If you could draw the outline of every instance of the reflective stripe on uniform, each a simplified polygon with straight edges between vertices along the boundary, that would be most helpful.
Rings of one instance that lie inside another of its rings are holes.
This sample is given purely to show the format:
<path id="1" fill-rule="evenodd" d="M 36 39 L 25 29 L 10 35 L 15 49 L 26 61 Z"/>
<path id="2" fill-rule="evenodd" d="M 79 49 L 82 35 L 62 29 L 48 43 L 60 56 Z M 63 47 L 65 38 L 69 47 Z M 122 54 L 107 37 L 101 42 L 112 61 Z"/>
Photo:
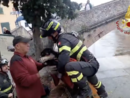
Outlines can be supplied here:
<path id="1" fill-rule="evenodd" d="M 77 60 L 80 61 L 81 57 L 83 53 L 83 52 L 87 50 L 87 47 L 85 45 L 79 52 L 77 55 Z"/>
<path id="2" fill-rule="evenodd" d="M 77 78 L 71 78 L 72 82 L 77 82 Z"/>
<path id="3" fill-rule="evenodd" d="M 61 46 L 63 47 L 59 48 L 59 53 L 63 51 L 64 50 L 71 52 L 69 51 L 71 51 L 71 47 L 67 46 Z"/>
<path id="4" fill-rule="evenodd" d="M 79 81 L 83 78 L 83 74 L 82 73 L 77 77 L 78 81 Z"/>
<path id="5" fill-rule="evenodd" d="M 70 55 L 70 56 L 74 54 L 75 52 L 79 50 L 79 49 L 82 45 L 82 41 L 78 41 L 80 42 L 71 50 L 71 48 L 72 47 L 66 46 L 61 46 L 63 47 L 59 48 L 59 52 L 63 52 L 61 51 L 66 50 L 70 52 L 71 51 Z"/>
<path id="6" fill-rule="evenodd" d="M 100 88 L 102 83 L 100 82 L 98 82 L 95 86 L 96 88 Z"/>
<path id="7" fill-rule="evenodd" d="M 75 52 L 79 50 L 79 49 L 82 45 L 82 41 L 80 40 L 77 45 L 73 48 L 70 54 L 70 56 L 74 54 Z"/>
<path id="8" fill-rule="evenodd" d="M 71 78 L 72 82 L 76 82 L 80 81 L 83 77 L 83 76 L 82 72 L 77 78 Z"/>
<path id="9" fill-rule="evenodd" d="M 71 77 L 72 82 L 76 82 L 80 81 L 83 77 L 83 74 L 81 72 L 79 75 L 79 71 L 67 71 L 68 76 L 73 76 L 77 75 L 76 78 L 73 78 Z"/>
<path id="10" fill-rule="evenodd" d="M 66 73 L 69 75 L 70 76 L 79 74 L 79 71 L 70 71 Z"/>
<path id="11" fill-rule="evenodd" d="M 58 23 L 54 29 L 55 30 L 57 30 L 58 26 L 59 28 L 60 23 Z"/>
<path id="12" fill-rule="evenodd" d="M 76 46 L 71 50 L 71 47 L 67 46 L 63 46 L 60 48 L 59 49 L 59 53 L 63 51 L 64 50 L 69 51 L 70 52 L 70 56 L 71 56 L 76 52 L 79 50 L 82 45 L 82 41 L 80 40 Z M 83 52 L 87 50 L 87 47 L 85 45 L 79 52 L 77 55 L 77 60 L 80 61 L 81 57 L 83 53 Z"/>
<path id="13" fill-rule="evenodd" d="M 40 35 L 40 38 L 42 38 L 42 35 Z"/>
<path id="14" fill-rule="evenodd" d="M 46 29 L 48 31 L 51 27 L 53 24 L 53 22 L 50 22 L 50 23 Z"/>
<path id="15" fill-rule="evenodd" d="M 4 93 L 10 91 L 12 89 L 12 85 L 6 89 L 0 92 Z"/>

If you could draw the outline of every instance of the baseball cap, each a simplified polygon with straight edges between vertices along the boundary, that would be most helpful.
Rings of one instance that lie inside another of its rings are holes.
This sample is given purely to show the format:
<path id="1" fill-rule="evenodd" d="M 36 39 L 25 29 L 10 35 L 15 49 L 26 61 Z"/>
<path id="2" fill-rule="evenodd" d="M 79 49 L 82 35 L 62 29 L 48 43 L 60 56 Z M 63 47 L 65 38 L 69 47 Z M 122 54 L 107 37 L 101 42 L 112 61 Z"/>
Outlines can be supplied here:
<path id="1" fill-rule="evenodd" d="M 26 43 L 27 43 L 32 39 L 25 38 L 21 36 L 16 36 L 13 40 L 12 44 L 13 42 L 13 46 L 14 46 L 19 43 L 21 42 Z"/>

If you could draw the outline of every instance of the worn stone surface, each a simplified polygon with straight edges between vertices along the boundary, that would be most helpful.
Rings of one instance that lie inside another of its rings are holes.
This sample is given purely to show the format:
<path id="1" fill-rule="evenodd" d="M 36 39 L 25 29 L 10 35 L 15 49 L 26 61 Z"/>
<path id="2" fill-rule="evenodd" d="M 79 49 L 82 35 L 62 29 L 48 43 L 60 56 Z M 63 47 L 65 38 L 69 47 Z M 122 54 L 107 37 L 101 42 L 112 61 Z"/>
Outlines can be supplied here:
<path id="1" fill-rule="evenodd" d="M 121 18 L 119 19 L 118 19 L 106 24 L 94 29 L 89 32 L 83 34 L 85 40 L 84 43 L 87 47 L 89 47 L 93 44 L 98 40 L 104 36 L 105 35 L 109 33 L 110 32 L 115 30 L 115 32 L 116 32 L 120 31 L 117 29 L 117 24 L 116 23 L 117 21 L 121 21 L 123 19 Z"/>
<path id="2" fill-rule="evenodd" d="M 73 20 L 69 20 L 65 19 L 66 20 L 61 20 L 61 24 L 63 25 L 64 31 L 64 32 L 77 31 L 77 32 L 83 29 L 89 29 L 91 29 L 89 31 L 85 32 L 84 33 L 83 35 L 85 40 L 84 42 L 87 47 L 91 46 L 94 43 L 102 37 L 111 31 L 117 28 L 117 26 L 116 22 L 119 21 L 121 22 L 122 18 L 124 18 L 124 17 L 129 5 L 130 5 L 130 0 L 115 0 L 108 2 L 104 4 L 97 6 L 96 6 L 91 10 L 87 11 L 83 11 L 79 12 L 79 14 L 77 18 Z M 92 27 L 96 27 L 94 28 Z M 108 22 L 109 21 L 111 22 Z"/>
<path id="3" fill-rule="evenodd" d="M 12 43 L 13 37 L 11 36 L 0 36 L 0 51 L 2 55 L 3 58 L 7 58 L 9 61 L 12 55 L 13 55 L 13 53 L 8 51 L 7 48 L 7 46 L 12 45 Z"/>
<path id="4" fill-rule="evenodd" d="M 97 74 L 98 77 L 102 82 L 104 84 L 109 95 L 109 97 L 107 98 L 128 98 L 129 96 L 129 92 L 130 84 L 129 79 L 130 81 L 130 55 L 124 55 L 122 56 L 110 57 L 102 58 L 98 58 L 98 60 L 100 64 L 100 68 Z"/>
<path id="5" fill-rule="evenodd" d="M 64 29 L 66 30 L 67 28 L 67 31 L 74 31 L 72 30 L 78 31 L 80 30 L 82 26 L 91 27 L 93 25 L 99 24 L 101 22 L 105 21 L 109 19 L 114 18 L 120 15 L 121 14 L 125 13 L 127 11 L 129 4 L 130 6 L 130 1 L 128 0 L 113 0 L 113 1 L 102 4 L 98 6 L 92 7 L 94 8 L 88 11 L 82 11 L 78 13 L 78 17 L 75 19 L 71 21 L 72 20 L 63 20 L 61 21 L 62 25 L 64 25 Z M 65 22 L 67 24 L 64 24 Z"/>
<path id="6" fill-rule="evenodd" d="M 130 84 L 129 79 L 130 81 L 130 76 L 126 75 L 128 76 L 121 76 L 113 78 L 106 78 L 100 79 L 104 84 L 108 93 L 108 95 L 109 97 L 107 98 L 129 98 L 130 94 L 129 93 Z"/>
<path id="7" fill-rule="evenodd" d="M 31 40 L 32 36 L 32 32 L 30 31 L 28 31 L 21 26 L 17 28 L 16 28 L 11 31 L 12 35 L 17 36 L 22 36 L 28 38 L 30 38 Z"/>

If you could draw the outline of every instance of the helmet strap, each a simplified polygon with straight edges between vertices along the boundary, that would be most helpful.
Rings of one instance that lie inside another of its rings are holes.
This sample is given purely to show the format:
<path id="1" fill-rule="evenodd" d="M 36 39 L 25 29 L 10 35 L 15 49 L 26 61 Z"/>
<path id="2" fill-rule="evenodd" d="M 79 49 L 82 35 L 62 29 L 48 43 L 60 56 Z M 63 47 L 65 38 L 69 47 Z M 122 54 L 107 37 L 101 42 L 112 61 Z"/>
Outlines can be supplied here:
<path id="1" fill-rule="evenodd" d="M 3 72 L 2 67 L 0 67 L 2 73 L 4 73 L 4 70 Z"/>

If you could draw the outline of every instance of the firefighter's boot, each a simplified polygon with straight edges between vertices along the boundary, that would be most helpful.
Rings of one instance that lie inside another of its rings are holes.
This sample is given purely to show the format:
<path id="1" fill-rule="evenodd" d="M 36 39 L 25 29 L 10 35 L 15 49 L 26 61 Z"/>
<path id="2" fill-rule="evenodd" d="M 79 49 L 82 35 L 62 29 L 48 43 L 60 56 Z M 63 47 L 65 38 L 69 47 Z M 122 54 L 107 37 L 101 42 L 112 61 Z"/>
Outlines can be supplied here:
<path id="1" fill-rule="evenodd" d="M 93 76 L 88 78 L 88 80 L 97 90 L 97 92 L 100 97 L 101 98 L 107 98 L 108 94 L 107 96 L 107 93 L 105 89 L 105 86 L 99 81 L 98 80 L 97 76 L 95 75 Z"/>
<path id="2" fill-rule="evenodd" d="M 86 97 L 90 98 L 88 97 L 92 98 L 89 96 L 92 96 L 92 92 L 90 88 L 88 83 L 85 81 L 87 81 L 86 77 L 82 77 L 84 78 L 76 83 L 78 86 L 80 90 L 80 93 L 77 98 L 88 98 Z"/>
<path id="3" fill-rule="evenodd" d="M 105 87 L 102 83 L 100 87 L 101 88 L 97 88 L 97 92 L 100 97 L 101 98 L 108 98 L 108 95 L 105 89 Z"/>

